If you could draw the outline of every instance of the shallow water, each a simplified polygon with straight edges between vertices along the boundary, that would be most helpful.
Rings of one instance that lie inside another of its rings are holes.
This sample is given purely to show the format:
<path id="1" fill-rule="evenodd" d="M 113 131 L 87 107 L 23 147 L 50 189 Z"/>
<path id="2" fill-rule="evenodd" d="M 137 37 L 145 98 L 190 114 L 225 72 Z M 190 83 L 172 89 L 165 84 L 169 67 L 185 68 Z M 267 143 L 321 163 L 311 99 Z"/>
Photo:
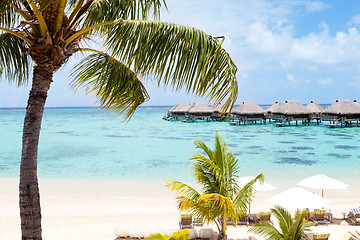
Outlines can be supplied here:
<path id="1" fill-rule="evenodd" d="M 106 110 L 86 108 L 82 109 L 46 109 L 41 132 L 39 151 L 38 169 L 40 177 L 75 178 L 87 177 L 156 180 L 162 181 L 168 179 L 187 181 L 192 180 L 189 156 L 198 152 L 193 145 L 193 139 L 203 140 L 211 148 L 216 130 L 221 134 L 233 152 L 240 160 L 242 176 L 255 175 L 261 172 L 265 174 L 267 180 L 274 184 L 291 185 L 305 177 L 322 173 L 349 183 L 360 183 L 360 128 L 330 128 L 315 125 L 305 126 L 277 127 L 271 124 L 244 126 L 232 126 L 224 122 L 205 122 L 187 123 L 161 120 L 169 108 L 165 107 L 155 107 L 151 108 L 139 108 L 132 119 L 128 122 Z M 0 177 L 17 177 L 19 173 L 19 165 L 21 150 L 21 136 L 25 110 L 2 109 L 0 113 Z"/>

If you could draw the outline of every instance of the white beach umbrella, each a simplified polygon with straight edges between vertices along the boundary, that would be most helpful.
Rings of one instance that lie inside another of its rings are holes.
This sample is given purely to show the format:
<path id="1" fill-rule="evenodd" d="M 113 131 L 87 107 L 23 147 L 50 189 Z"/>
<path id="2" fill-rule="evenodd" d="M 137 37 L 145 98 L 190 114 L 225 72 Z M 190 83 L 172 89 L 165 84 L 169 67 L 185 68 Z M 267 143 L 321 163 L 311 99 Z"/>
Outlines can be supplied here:
<path id="1" fill-rule="evenodd" d="M 270 184 L 265 182 L 263 184 L 259 184 L 261 183 L 257 181 L 254 185 L 254 189 L 257 191 L 268 191 L 276 189 L 276 187 Z M 253 176 L 249 176 L 245 177 L 239 178 L 237 182 L 240 187 L 242 188 L 251 181 L 256 178 Z M 249 204 L 249 215 L 250 213 L 250 202 Z"/>
<path id="2" fill-rule="evenodd" d="M 258 182 L 257 181 L 254 185 L 254 189 L 257 191 L 268 191 L 272 190 L 277 189 L 276 187 L 270 184 L 265 182 L 262 184 L 261 184 Z M 252 176 L 248 176 L 246 177 L 239 178 L 237 182 L 238 184 L 241 188 L 245 186 L 247 184 L 256 177 Z"/>
<path id="3" fill-rule="evenodd" d="M 335 179 L 329 177 L 323 174 L 318 174 L 320 175 L 315 175 L 311 177 L 306 178 L 301 181 L 297 183 L 297 185 L 311 188 L 316 189 L 321 189 L 322 191 L 322 198 L 324 195 L 324 189 L 345 189 L 350 186 L 346 184 Z"/>
<path id="4" fill-rule="evenodd" d="M 324 207 L 330 203 L 332 202 L 330 201 L 325 198 L 321 197 L 321 196 L 308 191 L 304 189 L 299 187 L 295 187 L 278 194 L 264 201 L 275 205 L 279 205 L 283 207 L 292 209 L 299 208 L 299 209 L 306 208 L 313 209 L 320 208 Z"/>

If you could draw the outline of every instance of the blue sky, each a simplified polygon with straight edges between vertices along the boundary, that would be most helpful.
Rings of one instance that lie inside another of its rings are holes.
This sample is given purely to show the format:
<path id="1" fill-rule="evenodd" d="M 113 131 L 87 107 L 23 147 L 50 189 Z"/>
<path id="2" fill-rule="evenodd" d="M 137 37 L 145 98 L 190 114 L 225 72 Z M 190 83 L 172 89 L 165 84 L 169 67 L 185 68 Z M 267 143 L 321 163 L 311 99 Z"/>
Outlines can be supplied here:
<path id="1" fill-rule="evenodd" d="M 341 0 L 321 1 L 299 0 L 195 0 L 167 0 L 169 12 L 163 12 L 161 20 L 190 26 L 203 30 L 210 35 L 217 36 L 224 35 L 226 39 L 224 45 L 238 67 L 239 94 L 238 103 L 245 101 L 255 101 L 260 104 L 272 103 L 276 101 L 295 100 L 305 103 L 314 100 L 320 103 L 331 103 L 338 99 L 355 99 L 360 100 L 360 0 Z M 67 76 L 72 66 L 66 66 L 60 71 L 55 74 L 54 81 L 49 94 L 47 106 L 97 106 L 96 99 L 85 95 L 82 91 L 75 91 L 68 86 Z M 178 102 L 207 101 L 181 92 L 174 92 L 169 89 L 159 88 L 147 81 L 146 85 L 151 99 L 143 105 L 172 105 Z M 25 107 L 29 88 L 12 86 L 4 80 L 0 81 L 0 107 Z M 76 61 L 70 61 L 71 65 Z"/>

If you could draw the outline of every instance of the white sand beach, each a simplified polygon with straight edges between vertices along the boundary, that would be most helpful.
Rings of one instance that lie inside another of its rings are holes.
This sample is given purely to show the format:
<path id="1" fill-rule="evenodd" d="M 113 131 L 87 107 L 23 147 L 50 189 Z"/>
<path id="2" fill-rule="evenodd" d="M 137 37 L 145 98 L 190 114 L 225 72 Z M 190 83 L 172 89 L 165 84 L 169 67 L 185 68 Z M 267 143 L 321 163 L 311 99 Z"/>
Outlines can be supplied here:
<path id="1" fill-rule="evenodd" d="M 44 239 L 58 240 L 63 239 L 85 239 L 89 240 L 110 239 L 115 239 L 114 228 L 120 229 L 135 228 L 160 229 L 174 229 L 178 228 L 179 213 L 177 209 L 175 195 L 164 187 L 164 183 L 154 182 L 95 179 L 40 179 L 41 198 L 43 222 L 43 235 Z M 1 187 L 0 198 L 0 239 L 13 240 L 20 239 L 20 222 L 18 205 L 17 186 L 18 182 L 17 178 L 1 178 L 0 183 Z M 350 208 L 355 207 L 359 204 L 360 192 L 350 189 L 341 191 L 328 191 L 326 196 L 334 202 L 328 206 L 335 217 L 342 218 L 342 212 L 347 212 Z M 360 227 L 333 225 L 313 227 L 315 233 L 331 233 L 330 240 L 340 240 L 348 230 L 360 229 Z M 269 210 L 271 206 L 263 201 L 274 194 L 285 189 L 280 189 L 275 192 L 258 192 L 251 211 L 256 212 Z M 249 235 L 246 226 L 228 227 L 228 237 L 234 239 L 244 238 Z"/>

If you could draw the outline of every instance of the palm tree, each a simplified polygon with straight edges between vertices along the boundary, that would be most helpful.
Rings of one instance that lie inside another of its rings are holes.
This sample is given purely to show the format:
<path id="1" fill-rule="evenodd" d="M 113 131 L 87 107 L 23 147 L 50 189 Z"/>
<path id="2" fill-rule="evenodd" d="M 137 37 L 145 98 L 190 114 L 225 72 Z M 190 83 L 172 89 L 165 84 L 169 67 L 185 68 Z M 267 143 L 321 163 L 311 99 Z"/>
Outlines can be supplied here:
<path id="1" fill-rule="evenodd" d="M 228 54 L 222 47 L 223 37 L 212 37 L 199 30 L 170 23 L 146 20 L 148 15 L 152 14 L 155 20 L 159 18 L 160 8 L 166 5 L 164 0 L 0 0 L 0 74 L 10 81 L 18 85 L 27 84 L 33 63 L 31 88 L 24 122 L 20 174 L 19 193 L 22 239 L 41 239 L 41 216 L 37 172 L 37 151 L 42 118 L 48 91 L 53 80 L 53 74 L 64 65 L 72 55 L 78 52 L 91 52 L 72 71 L 72 85 L 76 88 L 85 88 L 87 94 L 91 94 L 97 97 L 102 107 L 112 109 L 118 113 L 125 113 L 125 118 L 130 118 L 138 106 L 150 98 L 140 79 L 155 79 L 158 84 L 177 90 L 182 89 L 200 96 L 205 96 L 217 103 L 226 100 L 224 110 L 233 106 L 237 96 L 236 67 Z M 102 46 L 100 50 L 83 47 L 94 39 Z"/>
<path id="2" fill-rule="evenodd" d="M 146 237 L 145 240 L 186 240 L 190 239 L 189 235 L 190 237 L 191 232 L 189 229 L 185 229 L 179 232 L 173 232 L 171 237 L 165 234 L 157 233 L 152 234 Z"/>
<path id="3" fill-rule="evenodd" d="M 296 210 L 295 214 L 293 219 L 291 215 L 287 210 L 280 206 L 276 206 L 271 210 L 273 214 L 277 220 L 280 229 L 279 230 L 272 225 L 268 222 L 264 222 L 256 223 L 254 227 L 251 227 L 248 231 L 259 235 L 264 237 L 268 239 L 277 240 L 300 240 L 309 239 L 309 236 L 306 234 L 310 231 L 309 226 L 310 228 L 313 224 L 304 218 L 310 213 L 308 211 L 304 211 Z"/>
<path id="4" fill-rule="evenodd" d="M 180 195 L 179 200 L 179 209 L 189 211 L 194 215 L 206 222 L 215 222 L 219 231 L 219 239 L 226 239 L 226 225 L 227 219 L 238 219 L 238 214 L 246 211 L 254 193 L 254 185 L 256 181 L 264 182 L 264 176 L 260 174 L 241 189 L 236 182 L 239 170 L 238 160 L 228 148 L 224 140 L 216 132 L 215 139 L 215 149 L 213 150 L 207 147 L 205 143 L 201 141 L 195 140 L 195 146 L 203 151 L 205 155 L 197 154 L 192 155 L 190 159 L 194 161 L 192 168 L 198 182 L 202 185 L 203 190 L 202 194 L 187 184 L 176 181 L 168 181 L 166 186 Z"/>

